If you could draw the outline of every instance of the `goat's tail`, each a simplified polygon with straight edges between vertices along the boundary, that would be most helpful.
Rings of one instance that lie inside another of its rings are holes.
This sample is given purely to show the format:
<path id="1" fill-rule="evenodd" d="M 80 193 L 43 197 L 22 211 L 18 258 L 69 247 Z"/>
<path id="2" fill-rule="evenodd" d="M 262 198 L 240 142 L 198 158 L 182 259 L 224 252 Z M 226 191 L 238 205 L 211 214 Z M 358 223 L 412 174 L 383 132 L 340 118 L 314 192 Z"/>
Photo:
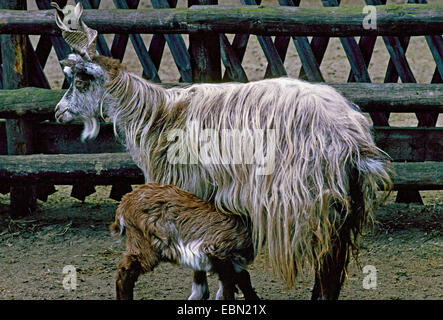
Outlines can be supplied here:
<path id="1" fill-rule="evenodd" d="M 391 171 L 389 164 L 388 156 L 378 148 L 374 147 L 375 152 L 369 155 L 364 155 L 356 161 L 350 171 L 349 178 L 350 206 L 350 214 L 347 218 L 348 222 L 346 224 L 353 237 L 350 239 L 350 249 L 355 257 L 357 257 L 359 249 L 358 239 L 362 232 L 365 225 L 369 222 L 374 222 L 373 212 L 376 204 L 380 203 L 386 200 L 390 193 L 393 185 L 389 175 Z M 377 200 L 376 192 L 380 190 L 384 193 Z"/>
<path id="2" fill-rule="evenodd" d="M 125 224 L 123 218 L 123 217 L 120 213 L 120 207 L 118 207 L 116 213 L 115 220 L 109 227 L 110 232 L 112 237 L 116 238 L 119 237 L 123 236 L 125 232 Z"/>

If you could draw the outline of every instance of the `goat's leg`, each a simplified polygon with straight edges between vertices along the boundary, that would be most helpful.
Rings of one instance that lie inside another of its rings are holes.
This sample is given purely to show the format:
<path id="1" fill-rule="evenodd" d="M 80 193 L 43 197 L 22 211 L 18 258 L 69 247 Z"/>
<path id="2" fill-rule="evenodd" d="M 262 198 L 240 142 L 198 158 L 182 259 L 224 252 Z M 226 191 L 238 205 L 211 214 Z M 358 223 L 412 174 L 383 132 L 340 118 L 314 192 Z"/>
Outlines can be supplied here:
<path id="1" fill-rule="evenodd" d="M 217 292 L 216 295 L 216 300 L 222 300 L 223 298 L 223 288 L 222 283 L 219 279 L 218 283 L 219 287 Z"/>
<path id="2" fill-rule="evenodd" d="M 217 292 L 216 295 L 216 300 L 223 300 L 223 286 L 221 281 L 219 279 L 218 283 L 219 287 Z M 237 286 L 234 286 L 234 292 L 235 294 L 239 294 L 239 292 Z"/>
<path id="3" fill-rule="evenodd" d="M 245 269 L 241 269 L 240 271 L 236 272 L 235 273 L 235 281 L 239 288 L 242 292 L 244 296 L 245 300 L 260 300 L 260 299 L 253 288 L 252 285 L 249 272 Z"/>
<path id="4" fill-rule="evenodd" d="M 346 271 L 349 260 L 349 252 L 355 240 L 351 240 L 351 229 L 354 237 L 357 237 L 366 221 L 367 217 L 367 213 L 365 209 L 365 203 L 362 188 L 361 180 L 361 175 L 356 168 L 351 168 L 349 176 L 349 188 L 351 213 L 345 216 L 345 211 L 340 203 L 334 203 L 334 210 L 340 213 L 341 217 L 345 219 L 337 231 L 332 241 L 332 248 L 331 253 L 324 258 L 318 272 L 315 274 L 315 282 L 312 294 L 312 299 L 338 299 L 342 285 L 346 275 Z"/>
<path id="5" fill-rule="evenodd" d="M 319 267 L 316 267 L 315 281 L 312 293 L 311 299 L 316 300 L 320 299 L 325 300 L 337 300 L 339 296 L 342 285 L 346 275 L 346 269 L 349 262 L 350 231 L 349 226 L 349 219 L 340 226 L 340 222 L 336 222 L 339 227 L 333 234 L 334 235 L 331 240 L 331 251 L 323 257 Z M 330 209 L 343 213 L 344 211 L 339 204 L 334 204 L 334 209 Z"/>
<path id="6" fill-rule="evenodd" d="M 312 299 L 323 299 L 334 300 L 338 299 L 342 285 L 346 275 L 346 271 L 349 260 L 349 252 L 352 245 L 351 236 L 351 230 L 359 232 L 362 225 L 365 219 L 365 206 L 363 194 L 359 180 L 359 173 L 353 168 L 350 175 L 351 214 L 344 217 L 345 211 L 339 203 L 334 203 L 334 209 L 341 214 L 342 218 L 346 219 L 342 225 L 338 229 L 332 240 L 332 248 L 331 253 L 326 256 L 323 260 L 319 272 L 316 272 L 315 278 L 315 282 L 312 294 Z"/>
<path id="7" fill-rule="evenodd" d="M 195 270 L 193 275 L 192 292 L 188 299 L 189 300 L 207 300 L 209 297 L 209 289 L 207 281 L 207 276 L 205 271 Z"/>
<path id="8" fill-rule="evenodd" d="M 235 273 L 234 268 L 231 262 L 218 262 L 213 264 L 215 271 L 219 277 L 219 284 L 221 284 L 221 288 L 219 290 L 217 294 L 217 298 L 223 298 L 223 300 L 235 300 L 235 293 L 236 289 L 235 284 Z"/>
<path id="9" fill-rule="evenodd" d="M 336 237 L 333 240 L 332 252 L 323 259 L 320 269 L 315 275 L 315 282 L 311 299 L 314 300 L 320 299 L 333 300 L 337 300 L 346 274 L 346 269 L 349 262 L 348 247 L 347 249 L 348 243 L 341 241 L 341 237 Z"/>
<path id="10" fill-rule="evenodd" d="M 143 269 L 137 256 L 132 254 L 124 254 L 118 267 L 116 275 L 116 300 L 133 300 L 133 291 L 135 283 L 138 279 L 139 275 L 143 273 Z"/>

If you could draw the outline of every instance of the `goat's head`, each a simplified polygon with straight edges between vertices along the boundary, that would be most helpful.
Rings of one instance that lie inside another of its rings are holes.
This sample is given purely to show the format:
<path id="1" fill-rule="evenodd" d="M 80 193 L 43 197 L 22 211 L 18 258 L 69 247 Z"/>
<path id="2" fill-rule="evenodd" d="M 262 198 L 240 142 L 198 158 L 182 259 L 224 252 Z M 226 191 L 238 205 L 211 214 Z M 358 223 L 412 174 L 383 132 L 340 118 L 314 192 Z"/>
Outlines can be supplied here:
<path id="1" fill-rule="evenodd" d="M 100 127 L 99 123 L 100 111 L 100 106 L 105 90 L 104 85 L 109 77 L 107 72 L 100 64 L 86 60 L 78 54 L 70 54 L 67 59 L 61 61 L 65 75 L 71 84 L 69 88 L 57 105 L 55 109 L 55 115 L 57 122 L 64 123 L 76 120 L 82 120 L 85 126 L 82 135 L 82 140 L 95 138 L 98 134 Z"/>
<path id="2" fill-rule="evenodd" d="M 97 35 L 97 31 L 87 27 L 81 19 L 83 9 L 80 2 L 75 7 L 67 5 L 64 9 L 60 9 L 56 4 L 52 4 L 57 8 L 56 23 L 62 31 L 63 37 L 75 53 L 69 55 L 65 60 L 61 61 L 65 75 L 71 84 L 67 91 L 55 108 L 55 116 L 57 121 L 63 123 L 69 122 L 75 120 L 82 120 L 85 126 L 81 138 L 83 140 L 95 138 L 98 134 L 100 127 L 99 121 L 100 111 L 100 105 L 105 91 L 104 86 L 109 78 L 106 68 L 99 62 L 106 58 L 98 55 L 96 51 L 95 46 Z"/>

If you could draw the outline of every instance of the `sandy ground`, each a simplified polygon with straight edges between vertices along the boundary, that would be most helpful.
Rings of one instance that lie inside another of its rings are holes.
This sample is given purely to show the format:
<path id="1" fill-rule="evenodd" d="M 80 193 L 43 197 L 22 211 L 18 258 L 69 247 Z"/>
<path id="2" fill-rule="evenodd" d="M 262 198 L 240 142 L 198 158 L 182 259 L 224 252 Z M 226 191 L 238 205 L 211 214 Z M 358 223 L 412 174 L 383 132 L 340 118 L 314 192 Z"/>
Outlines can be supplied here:
<path id="1" fill-rule="evenodd" d="M 8 216 L 9 195 L 0 196 L 0 299 L 112 299 L 114 295 L 114 272 L 124 246 L 111 238 L 107 229 L 118 203 L 108 198 L 110 186 L 97 187 L 97 192 L 87 198 L 84 203 L 70 197 L 71 186 L 57 186 L 58 192 L 51 196 L 46 203 L 39 202 L 39 208 L 34 215 L 17 220 L 11 220 Z M 349 269 L 349 278 L 342 291 L 341 299 L 443 299 L 443 191 L 427 191 L 422 193 L 425 205 L 407 205 L 394 203 L 395 192 L 388 202 L 376 211 L 377 222 L 372 231 L 368 229 L 362 241 L 362 248 L 359 260 L 361 269 L 353 259 Z M 151 274 L 143 276 L 136 285 L 135 299 L 184 299 L 189 295 L 192 276 L 190 269 L 163 264 Z M 251 267 L 252 282 L 260 296 L 266 299 L 309 299 L 313 280 L 308 278 L 303 289 L 301 284 L 288 292 L 266 267 L 259 258 Z M 436 67 L 424 37 L 413 37 L 406 56 L 419 83 L 429 83 Z M 327 82 L 346 82 L 350 67 L 339 40 L 335 38 L 330 41 L 321 69 Z M 243 64 L 250 81 L 263 78 L 267 63 L 256 37 L 251 37 Z M 389 56 L 382 39 L 378 39 L 369 69 L 373 82 L 383 82 Z M 180 78 L 167 47 L 159 72 L 162 82 L 176 82 Z M 60 88 L 63 79 L 60 67 L 52 51 L 45 70 L 53 88 Z M 290 76 L 297 77 L 300 69 L 300 60 L 292 43 L 285 61 L 285 66 Z M 413 114 L 392 114 L 390 120 L 392 126 L 414 126 L 418 122 Z M 361 268 L 370 264 L 376 268 L 377 281 L 375 289 L 365 289 L 362 284 L 366 275 Z M 65 290 L 63 267 L 71 265 L 76 269 L 77 284 L 74 290 Z M 130 70 L 141 74 L 141 68 L 131 45 L 129 45 L 124 60 Z M 209 277 L 213 298 L 217 288 L 214 275 Z M 320 1 L 304 1 L 301 6 L 320 6 Z M 364 1 L 351 1 L 343 1 L 343 5 L 360 4 Z M 112 1 L 102 0 L 102 7 L 112 7 Z M 237 4 L 240 2 L 219 0 L 220 4 Z M 142 0 L 141 7 L 149 7 L 150 1 Z M 144 35 L 145 44 L 149 43 L 151 35 Z M 443 126 L 443 115 L 440 114 L 438 126 Z M 270 5 L 278 2 L 264 0 L 263 4 Z M 106 36 L 109 45 L 113 36 Z M 427 1 L 436 4 L 442 0 Z M 36 7 L 29 1 L 29 8 Z M 180 7 L 186 2 L 179 0 Z M 31 40 L 36 43 L 37 37 Z"/>

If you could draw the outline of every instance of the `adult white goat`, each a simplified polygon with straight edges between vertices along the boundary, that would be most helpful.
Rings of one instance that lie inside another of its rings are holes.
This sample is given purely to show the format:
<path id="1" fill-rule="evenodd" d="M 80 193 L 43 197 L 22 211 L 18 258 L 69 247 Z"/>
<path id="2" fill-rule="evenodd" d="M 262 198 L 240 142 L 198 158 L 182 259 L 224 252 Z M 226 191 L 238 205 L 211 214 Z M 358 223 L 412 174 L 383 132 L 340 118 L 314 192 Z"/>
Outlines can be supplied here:
<path id="1" fill-rule="evenodd" d="M 327 85 L 310 83 L 288 78 L 283 78 L 245 83 L 195 84 L 185 88 L 166 89 L 127 71 L 119 61 L 97 55 L 95 48 L 96 33 L 81 21 L 81 6 L 75 10 L 76 31 L 65 24 L 66 18 L 58 8 L 57 22 L 75 53 L 62 62 L 66 76 L 70 78 L 72 84 L 56 107 L 56 120 L 63 123 L 79 118 L 85 124 L 81 139 L 94 139 L 100 131 L 100 116 L 108 116 L 114 124 L 116 133 L 123 138 L 129 153 L 144 173 L 146 180 L 175 185 L 215 204 L 218 210 L 246 215 L 251 218 L 254 244 L 258 252 L 265 247 L 273 271 L 284 280 L 289 287 L 295 285 L 297 273 L 303 275 L 304 267 L 309 267 L 316 277 L 312 298 L 337 299 L 346 273 L 350 252 L 358 250 L 358 238 L 371 215 L 378 182 L 390 187 L 390 180 L 386 170 L 387 158 L 375 145 L 370 133 L 370 123 L 354 106 L 335 90 Z"/>

